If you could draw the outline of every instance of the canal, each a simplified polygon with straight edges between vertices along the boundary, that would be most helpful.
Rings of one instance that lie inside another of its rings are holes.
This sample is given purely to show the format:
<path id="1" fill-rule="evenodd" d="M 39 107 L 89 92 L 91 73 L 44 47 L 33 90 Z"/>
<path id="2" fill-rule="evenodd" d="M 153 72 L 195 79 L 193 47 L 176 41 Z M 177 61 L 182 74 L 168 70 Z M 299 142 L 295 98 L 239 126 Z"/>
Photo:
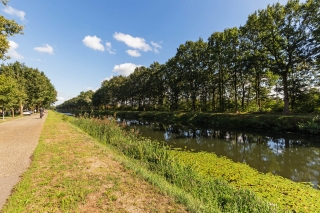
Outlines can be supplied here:
<path id="1" fill-rule="evenodd" d="M 149 137 L 155 140 L 164 141 L 173 148 L 180 148 L 191 151 L 197 152 L 202 151 L 214 153 L 219 156 L 224 156 L 236 162 L 240 162 L 245 163 L 259 171 L 265 173 L 269 172 L 292 180 L 298 182 L 304 182 L 312 184 L 314 188 L 319 188 L 320 180 L 320 138 L 317 136 L 303 136 L 295 134 L 280 134 L 252 131 L 245 131 L 222 129 L 217 128 L 213 129 L 197 128 L 192 128 L 181 126 L 168 125 L 166 126 L 159 123 L 155 123 L 132 121 L 123 121 L 127 129 L 133 129 L 145 137 Z"/>

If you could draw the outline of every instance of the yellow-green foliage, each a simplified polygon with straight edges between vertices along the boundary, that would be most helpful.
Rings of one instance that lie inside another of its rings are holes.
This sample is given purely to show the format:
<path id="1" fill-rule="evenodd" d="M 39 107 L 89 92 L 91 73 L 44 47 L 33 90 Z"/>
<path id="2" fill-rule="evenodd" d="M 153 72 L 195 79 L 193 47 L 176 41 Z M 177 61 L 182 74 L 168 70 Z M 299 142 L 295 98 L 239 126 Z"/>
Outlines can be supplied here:
<path id="1" fill-rule="evenodd" d="M 296 212 L 320 212 L 320 191 L 312 188 L 311 186 L 300 183 L 297 183 L 285 178 L 268 173 L 269 174 L 263 174 L 243 163 L 236 163 L 224 157 L 218 157 L 214 154 L 202 152 L 197 153 L 177 151 L 173 151 L 174 155 L 185 164 L 189 165 L 201 174 L 205 178 L 213 177 L 224 179 L 237 188 L 248 189 L 255 192 L 259 196 L 265 198 L 270 202 L 275 203 L 287 209 L 293 210 Z"/>

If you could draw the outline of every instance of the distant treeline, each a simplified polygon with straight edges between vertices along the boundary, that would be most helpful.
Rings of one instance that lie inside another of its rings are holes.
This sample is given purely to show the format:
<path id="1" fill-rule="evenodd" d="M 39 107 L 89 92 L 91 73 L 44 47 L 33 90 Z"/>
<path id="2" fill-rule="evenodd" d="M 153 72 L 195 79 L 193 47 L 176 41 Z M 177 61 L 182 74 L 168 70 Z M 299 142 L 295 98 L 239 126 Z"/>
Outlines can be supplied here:
<path id="1" fill-rule="evenodd" d="M 24 64 L 18 62 L 14 62 L 16 63 L 1 64 L 0 69 L 0 104 L 1 110 L 9 110 L 13 113 L 18 110 L 28 109 L 30 110 L 37 109 L 40 107 L 48 107 L 56 101 L 57 93 L 49 78 L 41 71 L 37 69 L 28 67 Z"/>
<path id="2" fill-rule="evenodd" d="M 128 76 L 116 76 L 109 80 L 105 80 L 97 91 L 82 92 L 79 96 L 69 100 L 56 107 L 69 110 L 94 109 L 151 110 L 164 111 L 174 111 L 178 110 L 189 111 L 218 112 L 255 112 L 259 111 L 268 112 L 320 112 L 319 78 L 320 52 L 320 0 L 308 0 L 304 3 L 300 3 L 299 0 L 289 0 L 285 6 L 278 3 L 271 5 L 248 16 L 248 19 L 244 26 L 225 29 L 223 32 L 215 32 L 206 40 L 188 41 L 178 47 L 175 57 L 170 58 L 164 65 L 154 61 L 149 67 L 138 67 Z"/>

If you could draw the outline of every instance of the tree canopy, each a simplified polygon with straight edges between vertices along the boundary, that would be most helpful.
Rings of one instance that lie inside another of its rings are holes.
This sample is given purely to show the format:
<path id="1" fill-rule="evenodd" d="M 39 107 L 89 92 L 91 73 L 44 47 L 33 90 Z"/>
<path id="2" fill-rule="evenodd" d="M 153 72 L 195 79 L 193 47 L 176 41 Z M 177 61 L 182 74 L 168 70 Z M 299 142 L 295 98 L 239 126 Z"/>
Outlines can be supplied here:
<path id="1" fill-rule="evenodd" d="M 8 51 L 9 47 L 10 49 L 8 38 L 9 36 L 13 36 L 16 34 L 21 34 L 23 33 L 23 29 L 24 27 L 18 24 L 13 20 L 9 20 L 4 17 L 5 16 L 0 15 L 0 60 L 5 60 L 11 57 L 5 55 Z M 2 0 L 2 2 L 5 6 L 7 2 L 7 0 Z"/>
<path id="2" fill-rule="evenodd" d="M 30 108 L 48 107 L 56 101 L 57 93 L 54 87 L 50 81 L 45 74 L 37 69 L 28 67 L 24 64 L 19 62 L 13 62 L 15 63 L 3 64 L 0 67 L 0 74 L 14 80 L 16 83 L 16 90 L 18 91 L 13 94 L 10 93 L 6 94 L 7 98 L 14 99 L 16 103 L 15 108 L 20 105 L 20 111 L 22 111 L 23 106 Z M 10 85 L 9 81 L 7 82 L 5 81 L 1 83 L 8 86 Z"/>
<path id="3" fill-rule="evenodd" d="M 175 56 L 169 59 L 165 64 L 153 63 L 148 67 L 140 67 L 135 69 L 133 73 L 126 77 L 122 76 L 117 76 L 105 81 L 97 91 L 93 94 L 90 108 L 103 109 L 158 110 L 167 110 L 231 112 L 281 111 L 285 113 L 294 112 L 310 112 L 303 100 L 309 100 L 312 104 L 312 111 L 320 110 L 319 92 L 320 40 L 320 0 L 308 0 L 302 4 L 297 0 L 289 0 L 284 6 L 279 3 L 270 5 L 249 15 L 245 25 L 238 27 L 228 28 L 221 32 L 213 32 L 206 42 L 201 38 L 196 41 L 187 41 L 179 46 Z M 68 104 L 62 104 L 57 108 L 68 109 Z M 83 108 L 82 105 L 73 105 L 73 109 Z"/>

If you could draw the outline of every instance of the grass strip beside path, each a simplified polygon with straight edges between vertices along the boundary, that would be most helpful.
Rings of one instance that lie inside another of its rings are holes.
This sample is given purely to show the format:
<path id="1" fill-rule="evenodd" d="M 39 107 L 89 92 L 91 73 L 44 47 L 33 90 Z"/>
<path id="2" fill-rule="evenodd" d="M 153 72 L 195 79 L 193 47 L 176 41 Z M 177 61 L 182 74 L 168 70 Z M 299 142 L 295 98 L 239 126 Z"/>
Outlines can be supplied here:
<path id="1" fill-rule="evenodd" d="M 12 212 L 186 212 L 185 207 L 176 203 L 173 199 L 160 192 L 156 187 L 149 184 L 130 170 L 114 159 L 122 158 L 107 148 L 102 147 L 93 139 L 67 122 L 63 121 L 61 116 L 56 113 L 50 112 L 44 125 L 38 146 L 35 151 L 32 163 L 30 167 L 23 176 L 19 184 L 14 188 L 13 193 L 2 210 L 3 213 Z"/>
<path id="2" fill-rule="evenodd" d="M 2 114 L 0 117 L 0 124 L 6 122 L 21 118 L 25 117 L 24 116 L 16 115 L 15 117 L 9 116 L 5 116 L 3 120 Z"/>

